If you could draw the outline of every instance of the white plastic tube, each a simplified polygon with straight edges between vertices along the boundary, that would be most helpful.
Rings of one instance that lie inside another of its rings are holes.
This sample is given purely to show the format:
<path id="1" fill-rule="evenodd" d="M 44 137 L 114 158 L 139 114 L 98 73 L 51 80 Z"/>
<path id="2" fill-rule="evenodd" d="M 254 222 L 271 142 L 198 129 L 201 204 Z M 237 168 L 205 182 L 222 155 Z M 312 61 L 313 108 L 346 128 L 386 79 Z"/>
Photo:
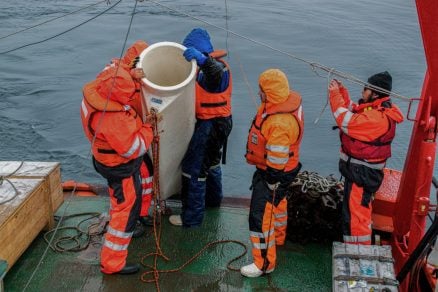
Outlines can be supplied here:
<path id="1" fill-rule="evenodd" d="M 194 129 L 195 121 L 195 78 L 197 66 L 195 61 L 187 62 L 183 56 L 185 47 L 177 43 L 169 42 L 159 42 L 150 46 L 140 54 L 138 66 L 143 69 L 145 76 L 142 80 L 142 88 L 144 100 L 149 110 L 154 109 L 158 114 L 158 129 L 160 133 L 160 160 L 159 171 L 161 199 L 165 199 L 181 191 L 181 162 L 189 144 Z"/>
<path id="2" fill-rule="evenodd" d="M 139 63 L 145 74 L 145 78 L 142 79 L 145 89 L 151 94 L 161 97 L 171 96 L 179 93 L 192 82 L 195 76 L 197 67 L 195 61 L 187 62 L 183 56 L 183 53 L 186 48 L 180 44 L 172 42 L 159 42 L 150 46 L 141 53 Z"/>

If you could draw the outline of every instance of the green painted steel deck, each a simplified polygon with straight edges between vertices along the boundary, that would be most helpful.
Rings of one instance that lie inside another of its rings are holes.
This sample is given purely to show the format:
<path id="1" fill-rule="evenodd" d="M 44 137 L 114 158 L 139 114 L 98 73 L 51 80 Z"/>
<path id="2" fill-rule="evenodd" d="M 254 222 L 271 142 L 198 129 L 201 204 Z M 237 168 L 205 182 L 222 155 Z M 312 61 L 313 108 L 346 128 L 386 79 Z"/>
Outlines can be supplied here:
<path id="1" fill-rule="evenodd" d="M 175 273 L 160 274 L 159 283 L 160 291 L 331 291 L 331 246 L 314 244 L 302 245 L 287 242 L 284 246 L 277 248 L 277 266 L 274 272 L 268 275 L 253 279 L 242 277 L 239 272 L 227 269 L 227 262 L 244 252 L 242 246 L 232 243 L 220 244 L 205 251 L 200 257 L 180 271 Z M 41 234 L 6 275 L 4 281 L 5 291 L 88 291 L 156 291 L 155 284 L 142 282 L 140 276 L 150 268 L 143 267 L 139 273 L 134 275 L 105 275 L 100 272 L 99 259 L 100 246 L 95 244 L 80 252 L 66 252 L 60 253 L 47 249 L 47 245 Z M 243 206 L 208 209 L 201 227 L 189 229 L 170 225 L 167 217 L 163 215 L 161 245 L 162 251 L 171 260 L 167 262 L 159 258 L 158 270 L 177 269 L 209 242 L 228 239 L 242 241 L 247 247 L 249 253 L 231 265 L 237 267 L 252 262 L 248 226 L 248 208 Z M 58 212 L 58 216 L 83 212 L 106 212 L 109 205 L 108 197 L 73 197 L 66 200 Z M 143 256 L 155 250 L 151 226 L 143 237 L 132 240 L 129 249 L 128 262 L 139 262 Z M 145 262 L 152 264 L 152 257 Z M 180 210 L 175 209 L 175 214 Z"/>
<path id="2" fill-rule="evenodd" d="M 7 269 L 8 266 L 6 261 L 1 259 L 0 260 L 0 291 L 4 291 L 3 282 L 3 278 L 5 277 Z"/>

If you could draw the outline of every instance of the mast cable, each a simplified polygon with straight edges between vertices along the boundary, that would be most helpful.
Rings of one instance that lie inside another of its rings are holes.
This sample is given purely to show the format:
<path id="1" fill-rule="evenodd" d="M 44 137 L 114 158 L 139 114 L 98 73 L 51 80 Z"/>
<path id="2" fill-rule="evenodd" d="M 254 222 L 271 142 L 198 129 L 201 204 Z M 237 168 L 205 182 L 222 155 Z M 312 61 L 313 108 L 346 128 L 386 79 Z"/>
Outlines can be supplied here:
<path id="1" fill-rule="evenodd" d="M 224 0 L 225 8 L 225 20 L 226 38 L 226 44 L 227 56 L 227 60 L 229 57 L 229 44 L 228 46 L 229 34 L 228 17 L 228 4 L 227 0 Z"/>
<path id="2" fill-rule="evenodd" d="M 4 36 L 1 36 L 0 39 L 1 40 L 20 33 L 31 29 L 42 25 L 53 21 L 59 19 L 76 13 L 96 5 L 101 3 L 103 2 L 107 2 L 107 0 L 103 0 L 97 2 L 73 11 L 56 17 L 42 22 L 34 25 L 17 31 Z"/>
<path id="3" fill-rule="evenodd" d="M 293 54 L 276 48 L 263 42 L 259 41 L 235 32 L 219 26 L 195 16 L 189 14 L 173 8 L 166 5 L 160 2 L 153 0 L 147 0 L 150 2 L 174 12 L 179 13 L 190 18 L 194 19 L 221 30 L 225 31 L 230 34 L 267 48 L 307 64 L 311 67 L 315 74 L 321 77 L 323 77 L 316 72 L 316 68 L 340 77 L 362 86 L 365 86 L 373 90 L 387 94 L 405 101 L 410 101 L 411 103 L 412 99 L 404 96 L 395 92 L 386 90 L 363 81 L 356 77 L 350 74 L 328 67 L 319 63 L 310 61 L 306 59 L 299 57 Z"/>
<path id="4" fill-rule="evenodd" d="M 50 40 L 67 33 L 87 23 L 104 14 L 119 4 L 123 0 L 120 0 L 117 2 L 112 6 L 94 16 L 89 19 L 74 26 L 62 32 L 42 40 L 31 43 L 26 44 L 6 51 L 0 52 L 0 55 L 5 54 L 16 51 L 23 48 L 42 43 Z"/>

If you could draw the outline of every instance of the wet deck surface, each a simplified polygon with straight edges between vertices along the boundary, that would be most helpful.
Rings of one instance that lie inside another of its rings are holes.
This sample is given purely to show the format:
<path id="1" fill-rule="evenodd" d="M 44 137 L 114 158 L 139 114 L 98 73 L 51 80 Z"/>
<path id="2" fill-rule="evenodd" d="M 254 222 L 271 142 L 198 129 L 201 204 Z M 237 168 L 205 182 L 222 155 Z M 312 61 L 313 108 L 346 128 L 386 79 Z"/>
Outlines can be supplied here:
<path id="1" fill-rule="evenodd" d="M 331 247 L 312 244 L 304 246 L 287 242 L 285 246 L 279 247 L 277 251 L 277 266 L 275 271 L 270 275 L 252 279 L 242 277 L 239 272 L 228 270 L 226 266 L 229 261 L 242 253 L 244 249 L 239 245 L 232 243 L 221 244 L 208 249 L 196 260 L 179 272 L 160 274 L 159 285 L 161 291 L 331 291 Z M 100 272 L 99 261 L 100 244 L 92 245 L 84 251 L 58 253 L 49 249 L 41 261 L 47 246 L 41 234 L 7 274 L 4 281 L 5 291 L 42 291 L 155 291 L 155 284 L 142 282 L 141 276 L 149 268 L 143 267 L 139 273 L 134 275 L 105 275 Z M 238 267 L 251 262 L 251 257 L 248 226 L 248 208 L 221 207 L 223 208 L 207 210 L 203 225 L 199 228 L 186 229 L 168 224 L 167 217 L 163 217 L 161 245 L 163 253 L 171 260 L 158 260 L 158 269 L 163 270 L 178 268 L 209 242 L 220 240 L 239 240 L 247 246 L 248 254 L 231 265 Z M 96 197 L 77 197 L 67 200 L 57 214 L 61 215 L 83 212 L 103 212 L 109 207 L 108 198 Z M 139 262 L 143 256 L 155 250 L 155 245 L 152 234 L 152 228 L 148 228 L 146 235 L 130 242 L 128 262 Z M 152 263 L 152 257 L 145 262 Z M 39 267 L 35 268 L 41 260 Z"/>

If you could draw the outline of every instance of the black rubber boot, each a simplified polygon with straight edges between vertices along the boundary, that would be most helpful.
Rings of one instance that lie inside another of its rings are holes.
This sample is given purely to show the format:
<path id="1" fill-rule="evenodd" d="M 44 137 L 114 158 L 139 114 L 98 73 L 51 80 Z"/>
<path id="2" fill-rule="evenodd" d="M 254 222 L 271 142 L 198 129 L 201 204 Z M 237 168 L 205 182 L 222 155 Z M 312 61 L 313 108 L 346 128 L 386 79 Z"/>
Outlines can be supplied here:
<path id="1" fill-rule="evenodd" d="M 134 274 L 138 272 L 140 268 L 141 267 L 137 264 L 132 264 L 126 263 L 123 269 L 118 272 L 114 273 L 117 274 L 125 275 L 130 274 Z"/>
<path id="2" fill-rule="evenodd" d="M 146 230 L 145 226 L 142 226 L 144 225 L 139 222 L 141 221 L 137 221 L 137 223 L 133 232 L 132 237 L 133 238 L 138 238 L 144 235 Z"/>
<path id="3" fill-rule="evenodd" d="M 144 226 L 153 226 L 153 218 L 149 216 L 144 216 L 146 217 L 140 217 L 139 220 Z M 160 224 L 159 220 L 156 220 L 156 221 L 158 225 Z"/>

